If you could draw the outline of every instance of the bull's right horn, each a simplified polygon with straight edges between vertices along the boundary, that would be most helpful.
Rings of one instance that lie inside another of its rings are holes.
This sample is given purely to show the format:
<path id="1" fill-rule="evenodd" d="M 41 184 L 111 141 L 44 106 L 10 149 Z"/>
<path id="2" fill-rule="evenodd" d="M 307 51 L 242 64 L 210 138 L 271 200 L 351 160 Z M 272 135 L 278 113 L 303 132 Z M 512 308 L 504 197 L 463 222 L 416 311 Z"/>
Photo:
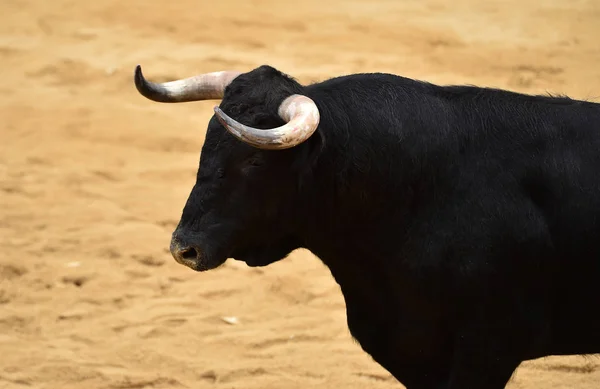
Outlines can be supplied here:
<path id="1" fill-rule="evenodd" d="M 168 103 L 186 102 L 213 99 L 222 99 L 224 94 L 225 88 L 242 72 L 230 71 L 226 71 L 207 73 L 179 80 L 162 83 L 156 83 L 146 80 L 143 75 L 140 65 L 136 65 L 134 78 L 136 87 L 140 94 L 149 99 L 154 101 Z"/>
<path id="2" fill-rule="evenodd" d="M 313 100 L 306 96 L 302 95 L 292 95 L 285 99 L 278 108 L 278 114 L 286 123 L 279 127 L 271 129 L 260 129 L 247 126 L 236 121 L 223 112 L 218 106 L 214 108 L 217 118 L 224 127 L 233 135 L 238 139 L 254 147 L 262 149 L 277 150 L 285 149 L 294 147 L 307 140 L 315 132 L 318 127 L 320 119 L 319 109 Z"/>

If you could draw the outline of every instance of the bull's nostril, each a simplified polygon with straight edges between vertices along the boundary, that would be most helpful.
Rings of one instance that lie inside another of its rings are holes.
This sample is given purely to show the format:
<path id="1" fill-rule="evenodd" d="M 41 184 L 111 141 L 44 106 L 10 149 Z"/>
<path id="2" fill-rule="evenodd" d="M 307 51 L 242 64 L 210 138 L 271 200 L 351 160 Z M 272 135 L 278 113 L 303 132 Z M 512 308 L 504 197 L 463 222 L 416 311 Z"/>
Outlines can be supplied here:
<path id="1" fill-rule="evenodd" d="M 187 248 L 181 251 L 181 258 L 189 260 L 198 258 L 197 257 L 197 250 L 191 247 L 189 248 Z"/>

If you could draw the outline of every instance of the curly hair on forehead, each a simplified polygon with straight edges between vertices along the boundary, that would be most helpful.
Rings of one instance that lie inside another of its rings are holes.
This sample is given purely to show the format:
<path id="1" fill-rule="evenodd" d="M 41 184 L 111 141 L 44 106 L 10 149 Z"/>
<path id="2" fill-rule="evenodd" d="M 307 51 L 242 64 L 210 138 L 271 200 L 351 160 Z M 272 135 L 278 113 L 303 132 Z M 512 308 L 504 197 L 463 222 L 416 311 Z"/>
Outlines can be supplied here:
<path id="1" fill-rule="evenodd" d="M 272 109 L 276 112 L 279 105 L 283 99 L 293 94 L 302 93 L 304 87 L 292 77 L 268 65 L 263 65 L 251 71 L 243 74 L 236 78 L 229 84 L 225 90 L 222 106 L 230 110 L 233 115 L 237 110 L 241 111 L 249 108 L 253 106 L 260 106 L 265 108 Z"/>

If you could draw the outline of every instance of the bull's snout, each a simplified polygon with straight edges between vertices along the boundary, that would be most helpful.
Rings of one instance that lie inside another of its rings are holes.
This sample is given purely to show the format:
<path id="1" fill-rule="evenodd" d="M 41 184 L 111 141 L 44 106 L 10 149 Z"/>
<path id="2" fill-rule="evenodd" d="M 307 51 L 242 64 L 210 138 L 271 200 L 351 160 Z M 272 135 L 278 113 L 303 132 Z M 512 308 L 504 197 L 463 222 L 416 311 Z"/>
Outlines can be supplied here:
<path id="1" fill-rule="evenodd" d="M 171 241 L 170 247 L 170 251 L 175 260 L 179 263 L 193 269 L 197 269 L 201 262 L 201 253 L 199 248 L 194 246 L 195 245 L 188 244 L 176 234 L 174 234 Z"/>

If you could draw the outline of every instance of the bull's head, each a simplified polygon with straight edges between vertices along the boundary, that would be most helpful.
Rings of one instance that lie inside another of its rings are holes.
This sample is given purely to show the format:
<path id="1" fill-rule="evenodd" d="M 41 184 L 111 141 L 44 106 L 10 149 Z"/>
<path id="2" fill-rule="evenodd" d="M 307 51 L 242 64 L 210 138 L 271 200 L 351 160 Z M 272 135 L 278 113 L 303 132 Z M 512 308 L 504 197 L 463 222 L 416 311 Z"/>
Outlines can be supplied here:
<path id="1" fill-rule="evenodd" d="M 205 74 L 185 79 L 160 84 L 146 81 L 138 65 L 135 72 L 135 85 L 143 96 L 158 102 L 183 102 L 213 99 L 222 99 L 209 123 L 200 158 L 200 163 L 195 184 L 183 210 L 180 222 L 172 235 L 171 252 L 176 261 L 198 271 L 213 269 L 221 265 L 230 257 L 244 261 L 251 266 L 263 266 L 278 260 L 303 244 L 295 230 L 306 200 L 298 184 L 312 153 L 319 145 L 319 136 L 311 137 L 318 127 L 320 116 L 316 103 L 303 94 L 304 89 L 299 83 L 268 66 L 263 66 L 244 74 L 230 71 Z"/>

